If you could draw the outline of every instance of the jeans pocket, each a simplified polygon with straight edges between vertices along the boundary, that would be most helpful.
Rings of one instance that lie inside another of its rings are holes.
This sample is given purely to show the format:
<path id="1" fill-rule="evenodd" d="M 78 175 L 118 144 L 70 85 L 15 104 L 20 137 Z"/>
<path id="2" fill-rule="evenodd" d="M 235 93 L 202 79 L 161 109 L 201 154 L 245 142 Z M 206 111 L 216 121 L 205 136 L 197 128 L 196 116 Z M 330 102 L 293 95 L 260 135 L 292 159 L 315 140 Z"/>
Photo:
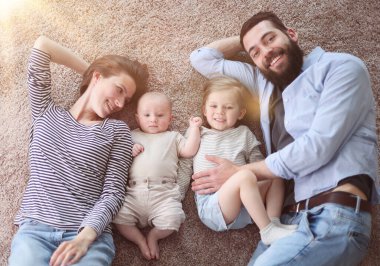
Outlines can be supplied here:
<path id="1" fill-rule="evenodd" d="M 349 237 L 349 241 L 360 251 L 364 253 L 363 256 L 364 256 L 366 252 L 367 252 L 369 247 L 370 237 L 368 237 L 368 235 L 358 232 L 354 231 L 349 231 L 348 233 Z"/>

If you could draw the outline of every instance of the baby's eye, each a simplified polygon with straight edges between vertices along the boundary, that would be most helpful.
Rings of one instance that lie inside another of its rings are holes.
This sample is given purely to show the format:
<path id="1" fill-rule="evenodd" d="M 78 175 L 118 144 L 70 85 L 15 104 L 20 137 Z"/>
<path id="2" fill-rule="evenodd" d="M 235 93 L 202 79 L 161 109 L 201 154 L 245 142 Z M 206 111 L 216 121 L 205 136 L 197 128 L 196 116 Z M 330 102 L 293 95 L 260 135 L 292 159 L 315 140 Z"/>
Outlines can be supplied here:
<path id="1" fill-rule="evenodd" d="M 227 109 L 233 109 L 233 106 L 227 106 Z"/>
<path id="2" fill-rule="evenodd" d="M 149 114 L 144 114 L 145 117 L 149 117 L 151 115 Z"/>
<path id="3" fill-rule="evenodd" d="M 218 106 L 214 105 L 210 105 L 210 108 L 216 108 Z"/>

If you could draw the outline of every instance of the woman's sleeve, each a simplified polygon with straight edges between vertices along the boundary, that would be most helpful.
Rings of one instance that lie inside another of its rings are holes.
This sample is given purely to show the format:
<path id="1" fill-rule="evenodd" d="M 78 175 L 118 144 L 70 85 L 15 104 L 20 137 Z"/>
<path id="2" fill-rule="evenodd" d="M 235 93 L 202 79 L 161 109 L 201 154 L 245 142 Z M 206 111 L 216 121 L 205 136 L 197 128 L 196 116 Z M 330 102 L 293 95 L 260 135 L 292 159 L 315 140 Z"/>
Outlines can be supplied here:
<path id="1" fill-rule="evenodd" d="M 126 191 L 126 187 L 128 176 L 128 172 L 132 162 L 132 148 L 133 144 L 130 131 L 124 122 L 119 121 L 116 131 L 113 146 L 109 156 L 109 160 L 105 175 L 103 190 L 101 195 L 98 201 L 82 223 L 81 228 L 87 226 L 93 228 L 99 236 L 104 230 L 113 220 L 113 219 L 120 209 L 124 200 Z"/>
<path id="2" fill-rule="evenodd" d="M 52 104 L 51 91 L 51 87 L 50 56 L 46 53 L 33 47 L 29 60 L 28 65 L 27 81 L 28 85 L 29 97 L 31 107 L 32 117 L 33 121 L 44 113 L 50 104 Z"/>

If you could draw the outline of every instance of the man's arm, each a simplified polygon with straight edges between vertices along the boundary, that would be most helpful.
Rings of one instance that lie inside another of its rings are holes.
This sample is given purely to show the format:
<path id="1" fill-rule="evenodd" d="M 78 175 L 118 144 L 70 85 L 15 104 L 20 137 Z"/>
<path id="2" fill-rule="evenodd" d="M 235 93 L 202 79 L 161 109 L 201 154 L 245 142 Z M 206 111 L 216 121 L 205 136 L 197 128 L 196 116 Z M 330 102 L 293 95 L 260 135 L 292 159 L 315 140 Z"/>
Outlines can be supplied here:
<path id="1" fill-rule="evenodd" d="M 217 50 L 223 54 L 224 58 L 230 58 L 238 53 L 239 52 L 244 50 L 241 46 L 240 41 L 240 37 L 238 36 L 231 36 L 233 37 L 228 37 L 224 39 L 218 40 L 206 45 L 206 47 L 212 48 Z"/>

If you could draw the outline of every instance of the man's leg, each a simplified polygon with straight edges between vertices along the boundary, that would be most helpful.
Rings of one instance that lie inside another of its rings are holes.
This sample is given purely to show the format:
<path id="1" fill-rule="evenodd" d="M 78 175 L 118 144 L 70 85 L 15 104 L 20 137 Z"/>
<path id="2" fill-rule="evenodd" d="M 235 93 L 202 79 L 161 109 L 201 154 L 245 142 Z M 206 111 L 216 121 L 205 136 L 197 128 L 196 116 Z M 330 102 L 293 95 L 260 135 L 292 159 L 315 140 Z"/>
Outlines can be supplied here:
<path id="1" fill-rule="evenodd" d="M 367 252 L 371 229 L 371 215 L 366 212 L 355 213 L 354 209 L 334 204 L 325 204 L 301 213 L 293 217 L 287 215 L 283 217 L 285 223 L 295 223 L 299 222 L 298 230 L 294 233 L 273 243 L 273 244 L 266 249 L 261 242 L 248 265 L 258 265 L 262 266 L 269 265 L 352 265 L 358 265 Z"/>

